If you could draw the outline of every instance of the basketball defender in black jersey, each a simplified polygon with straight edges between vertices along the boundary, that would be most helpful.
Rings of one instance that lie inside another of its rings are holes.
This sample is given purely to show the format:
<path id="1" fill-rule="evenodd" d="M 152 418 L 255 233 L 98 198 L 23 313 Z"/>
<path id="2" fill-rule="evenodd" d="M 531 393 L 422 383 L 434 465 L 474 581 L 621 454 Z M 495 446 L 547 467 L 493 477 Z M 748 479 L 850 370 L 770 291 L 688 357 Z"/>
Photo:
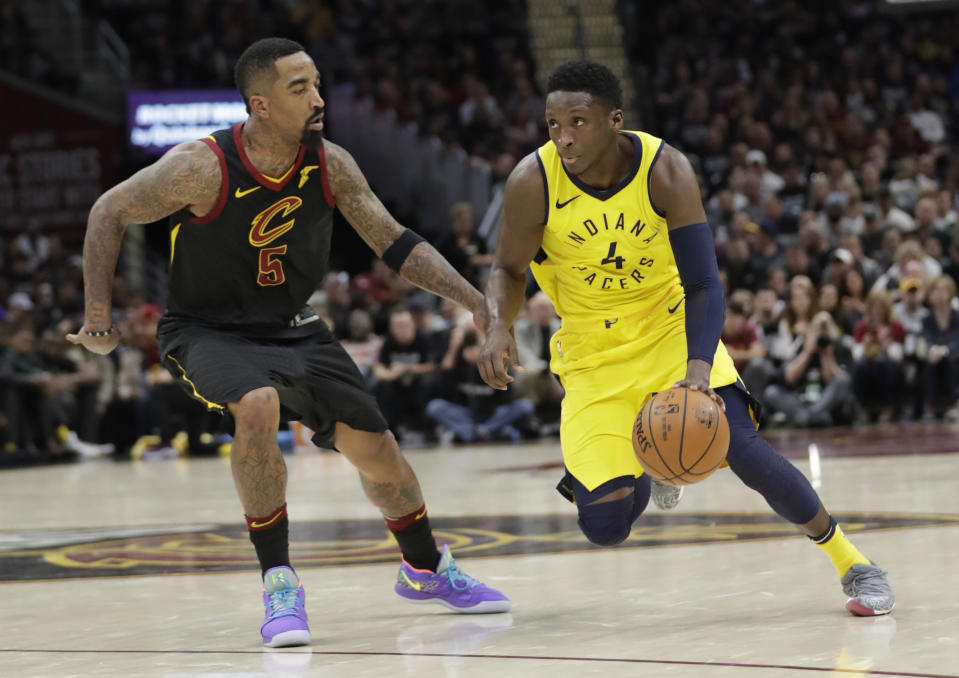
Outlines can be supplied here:
<path id="1" fill-rule="evenodd" d="M 119 343 L 119 333 L 111 319 L 112 279 L 125 225 L 170 218 L 171 254 L 168 304 L 157 333 L 165 365 L 188 391 L 210 409 L 231 416 L 236 424 L 230 464 L 264 579 L 265 621 L 261 630 L 264 645 L 275 647 L 310 643 L 303 588 L 290 565 L 285 496 L 287 469 L 276 442 L 281 415 L 302 420 L 315 431 L 316 444 L 341 451 L 357 468 L 367 497 L 381 510 L 404 555 L 394 591 L 416 602 L 435 601 L 461 613 L 500 612 L 511 608 L 508 598 L 459 571 L 446 546 L 440 553 L 432 535 L 419 485 L 355 365 L 306 301 L 320 284 L 327 267 L 333 211 L 336 207 L 376 254 L 413 283 L 472 310 L 478 326 L 485 327 L 484 297 L 419 236 L 398 224 L 374 195 L 349 152 L 322 138 L 324 108 L 316 67 L 299 43 L 273 37 L 253 43 L 236 63 L 236 81 L 250 114 L 247 121 L 198 141 L 177 145 L 156 162 L 105 193 L 91 209 L 84 246 L 85 318 L 83 327 L 68 339 L 96 353 L 107 354 Z"/>

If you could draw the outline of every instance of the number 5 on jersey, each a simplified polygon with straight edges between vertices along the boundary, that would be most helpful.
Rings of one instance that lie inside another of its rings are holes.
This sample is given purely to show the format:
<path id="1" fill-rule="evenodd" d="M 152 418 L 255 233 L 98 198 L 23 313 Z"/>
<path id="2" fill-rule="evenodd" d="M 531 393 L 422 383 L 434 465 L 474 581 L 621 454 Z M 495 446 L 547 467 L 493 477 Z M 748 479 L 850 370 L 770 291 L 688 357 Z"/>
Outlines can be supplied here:
<path id="1" fill-rule="evenodd" d="M 285 282 L 285 278 L 281 260 L 279 258 L 287 252 L 287 245 L 285 244 L 280 246 L 263 248 L 259 250 L 259 271 L 257 280 L 259 285 L 264 286 L 268 286 L 279 285 Z"/>

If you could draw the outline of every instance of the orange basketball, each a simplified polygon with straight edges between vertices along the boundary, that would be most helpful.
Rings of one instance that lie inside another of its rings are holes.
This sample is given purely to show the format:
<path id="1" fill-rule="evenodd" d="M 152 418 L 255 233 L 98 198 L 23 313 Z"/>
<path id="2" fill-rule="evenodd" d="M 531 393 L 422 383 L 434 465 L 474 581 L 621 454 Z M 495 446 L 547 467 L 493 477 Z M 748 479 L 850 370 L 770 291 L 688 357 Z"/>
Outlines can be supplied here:
<path id="1" fill-rule="evenodd" d="M 686 485 L 696 483 L 711 475 L 724 461 L 729 446 L 729 427 L 724 412 L 705 393 L 685 388 L 673 388 L 652 396 L 641 409 L 634 422 L 632 439 L 635 454 L 646 472 L 652 477 L 664 483 L 675 485 Z"/>

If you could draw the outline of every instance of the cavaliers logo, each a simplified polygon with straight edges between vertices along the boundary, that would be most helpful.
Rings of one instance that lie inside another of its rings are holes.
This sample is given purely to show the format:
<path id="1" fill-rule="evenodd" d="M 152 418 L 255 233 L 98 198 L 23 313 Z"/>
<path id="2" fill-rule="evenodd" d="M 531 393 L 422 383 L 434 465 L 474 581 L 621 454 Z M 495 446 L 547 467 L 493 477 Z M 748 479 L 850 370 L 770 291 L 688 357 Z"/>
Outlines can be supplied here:
<path id="1" fill-rule="evenodd" d="M 252 226 L 249 236 L 249 243 L 255 247 L 262 247 L 275 240 L 293 228 L 295 219 L 291 219 L 271 227 L 269 223 L 278 217 L 282 219 L 287 217 L 302 205 L 302 199 L 296 196 L 288 196 L 275 203 L 258 214 L 252 221 Z"/>

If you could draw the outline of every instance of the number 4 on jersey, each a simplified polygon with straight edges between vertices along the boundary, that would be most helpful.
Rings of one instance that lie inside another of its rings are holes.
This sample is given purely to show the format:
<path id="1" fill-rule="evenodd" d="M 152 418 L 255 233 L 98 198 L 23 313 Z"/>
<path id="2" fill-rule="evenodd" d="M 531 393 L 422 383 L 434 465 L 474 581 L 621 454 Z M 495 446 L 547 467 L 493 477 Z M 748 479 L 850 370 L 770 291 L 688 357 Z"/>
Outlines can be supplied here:
<path id="1" fill-rule="evenodd" d="M 615 256 L 617 242 L 614 241 L 610 243 L 607 256 L 601 260 L 601 264 L 606 264 L 615 263 L 617 269 L 622 269 L 625 258 L 621 256 Z"/>

